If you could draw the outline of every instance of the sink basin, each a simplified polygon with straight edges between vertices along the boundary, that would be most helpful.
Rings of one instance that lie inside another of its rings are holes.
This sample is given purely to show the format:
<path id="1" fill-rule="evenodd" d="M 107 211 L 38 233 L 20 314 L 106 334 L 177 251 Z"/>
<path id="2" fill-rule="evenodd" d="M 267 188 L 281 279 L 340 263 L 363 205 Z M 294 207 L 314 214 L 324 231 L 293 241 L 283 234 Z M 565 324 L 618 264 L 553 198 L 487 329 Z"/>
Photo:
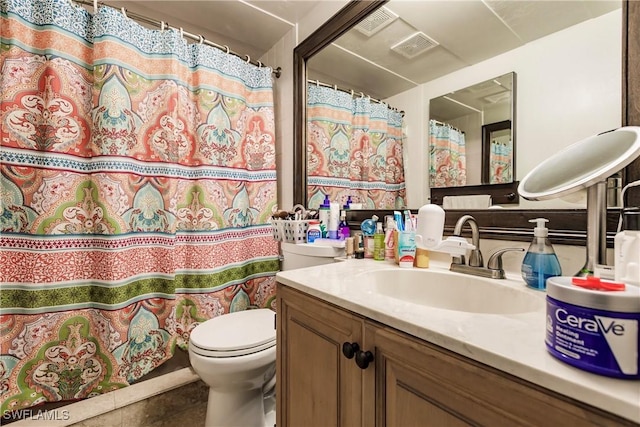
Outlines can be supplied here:
<path id="1" fill-rule="evenodd" d="M 363 289 L 403 301 L 440 309 L 476 313 L 501 314 L 516 314 L 544 310 L 545 304 L 543 294 L 537 295 L 523 288 L 513 287 L 513 282 L 506 283 L 505 281 L 447 272 L 411 269 L 385 269 L 368 271 L 356 276 Z"/>

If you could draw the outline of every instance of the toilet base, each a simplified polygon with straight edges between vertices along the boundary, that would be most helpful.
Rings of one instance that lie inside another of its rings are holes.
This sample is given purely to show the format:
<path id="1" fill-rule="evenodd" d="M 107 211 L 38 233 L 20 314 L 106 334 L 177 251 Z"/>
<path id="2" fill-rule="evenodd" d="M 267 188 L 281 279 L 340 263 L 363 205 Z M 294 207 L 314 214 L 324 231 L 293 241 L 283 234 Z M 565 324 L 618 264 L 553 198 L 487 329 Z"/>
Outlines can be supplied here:
<path id="1" fill-rule="evenodd" d="M 266 425 L 265 411 L 262 388 L 258 388 L 250 390 L 224 393 L 210 388 L 209 391 L 205 427 L 249 427 L 251 426 L 262 427 Z"/>

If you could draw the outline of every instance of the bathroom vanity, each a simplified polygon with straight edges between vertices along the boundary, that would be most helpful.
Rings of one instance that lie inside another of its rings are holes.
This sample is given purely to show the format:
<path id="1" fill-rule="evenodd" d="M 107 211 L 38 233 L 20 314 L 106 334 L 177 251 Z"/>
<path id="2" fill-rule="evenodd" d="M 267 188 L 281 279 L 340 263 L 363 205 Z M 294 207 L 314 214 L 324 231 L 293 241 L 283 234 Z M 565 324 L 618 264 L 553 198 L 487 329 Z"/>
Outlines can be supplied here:
<path id="1" fill-rule="evenodd" d="M 522 280 L 467 279 L 464 275 L 448 272 L 446 265 L 432 265 L 429 270 L 401 269 L 391 263 L 368 260 L 349 260 L 345 262 L 278 273 L 277 364 L 278 426 L 367 426 L 380 425 L 401 426 L 484 425 L 616 425 L 640 425 L 640 381 L 618 380 L 578 370 L 555 359 L 546 352 L 544 344 L 545 322 L 544 293 L 526 289 Z M 496 299 L 504 299 L 502 307 Z"/>

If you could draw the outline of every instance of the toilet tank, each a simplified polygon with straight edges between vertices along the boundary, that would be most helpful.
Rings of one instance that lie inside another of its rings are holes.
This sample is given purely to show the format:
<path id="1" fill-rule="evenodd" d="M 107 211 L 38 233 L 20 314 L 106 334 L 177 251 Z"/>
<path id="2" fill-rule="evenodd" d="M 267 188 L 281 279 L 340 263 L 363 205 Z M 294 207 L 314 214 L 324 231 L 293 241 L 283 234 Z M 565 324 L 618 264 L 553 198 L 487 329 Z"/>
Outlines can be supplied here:
<path id="1" fill-rule="evenodd" d="M 282 271 L 326 264 L 334 262 L 334 258 L 344 256 L 345 252 L 344 248 L 335 247 L 309 243 L 295 243 L 281 242 L 281 248 L 283 256 Z"/>

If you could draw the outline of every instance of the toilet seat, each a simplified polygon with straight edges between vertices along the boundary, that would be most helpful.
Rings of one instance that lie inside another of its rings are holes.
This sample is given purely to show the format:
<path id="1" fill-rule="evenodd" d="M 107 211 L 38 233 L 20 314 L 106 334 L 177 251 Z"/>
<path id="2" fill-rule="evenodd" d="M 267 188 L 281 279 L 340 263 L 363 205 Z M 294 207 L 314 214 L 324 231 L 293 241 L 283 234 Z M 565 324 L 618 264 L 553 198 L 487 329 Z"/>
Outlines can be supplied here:
<path id="1" fill-rule="evenodd" d="M 189 343 L 191 351 L 205 357 L 214 357 L 218 358 L 243 356 L 259 352 L 276 346 L 275 312 L 269 309 L 251 309 L 218 316 L 202 323 L 191 331 Z"/>

